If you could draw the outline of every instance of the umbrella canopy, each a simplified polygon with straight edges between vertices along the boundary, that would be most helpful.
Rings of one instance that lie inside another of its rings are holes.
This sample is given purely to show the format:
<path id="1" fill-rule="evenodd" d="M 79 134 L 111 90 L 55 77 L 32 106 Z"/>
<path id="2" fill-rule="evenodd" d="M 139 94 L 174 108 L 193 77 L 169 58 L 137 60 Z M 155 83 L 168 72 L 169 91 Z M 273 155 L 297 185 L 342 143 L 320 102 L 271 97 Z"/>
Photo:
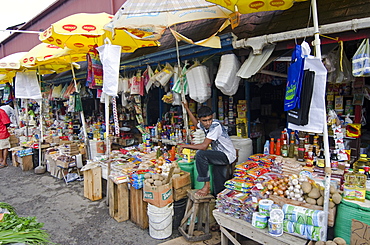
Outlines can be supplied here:
<path id="1" fill-rule="evenodd" d="M 204 0 L 168 0 L 160 1 L 154 0 L 150 1 L 146 0 L 127 0 L 121 7 L 119 11 L 115 15 L 111 22 L 105 26 L 106 29 L 112 31 L 112 32 L 124 29 L 134 29 L 148 33 L 153 33 L 150 35 L 141 37 L 142 40 L 159 40 L 166 29 L 180 23 L 206 19 L 228 19 L 233 12 L 217 5 L 209 3 Z M 213 44 L 211 45 L 205 41 L 196 43 L 180 34 L 174 30 L 170 30 L 178 40 L 182 40 L 194 44 L 199 44 L 205 46 L 215 47 Z M 227 20 L 227 23 L 222 26 L 218 32 L 223 30 L 229 23 Z M 216 32 L 211 38 L 215 39 Z M 218 43 L 216 46 L 221 47 Z"/>
<path id="2" fill-rule="evenodd" d="M 79 54 L 72 50 L 64 47 L 64 49 L 54 45 L 44 43 L 40 43 L 33 48 L 28 52 L 24 54 L 20 61 L 21 65 L 26 68 L 31 69 L 38 69 L 41 74 L 49 74 L 54 72 L 58 73 L 66 71 L 71 69 L 71 63 L 82 61 L 86 60 L 86 54 Z M 76 68 L 80 68 L 78 64 L 74 64 Z"/>
<path id="3" fill-rule="evenodd" d="M 16 74 L 16 71 L 19 71 L 22 67 L 20 60 L 27 53 L 25 52 L 17 52 L 4 57 L 0 60 L 0 84 L 2 83 L 11 82 L 13 78 Z"/>
<path id="4" fill-rule="evenodd" d="M 295 2 L 299 2 L 308 1 L 306 0 L 205 0 L 208 2 L 214 3 L 221 6 L 226 8 L 234 12 L 238 12 L 242 14 L 246 14 L 250 13 L 268 11 L 285 10 L 291 8 Z"/>
<path id="5" fill-rule="evenodd" d="M 113 15 L 105 13 L 98 13 L 94 14 L 86 13 L 80 13 L 78 14 L 71 15 L 56 22 L 39 35 L 39 39 L 43 42 L 55 45 L 63 48 L 66 47 L 75 50 L 79 53 L 87 53 L 92 48 L 103 45 L 105 41 L 105 38 L 109 38 L 113 45 L 118 45 L 122 47 L 122 52 L 134 52 L 137 48 L 154 46 L 158 46 L 160 42 L 154 41 L 146 41 L 140 40 L 140 37 L 144 37 L 150 35 L 143 32 L 138 33 L 135 29 L 132 36 L 129 30 L 123 30 L 115 32 L 115 36 L 109 31 L 103 29 L 104 25 L 112 21 Z"/>

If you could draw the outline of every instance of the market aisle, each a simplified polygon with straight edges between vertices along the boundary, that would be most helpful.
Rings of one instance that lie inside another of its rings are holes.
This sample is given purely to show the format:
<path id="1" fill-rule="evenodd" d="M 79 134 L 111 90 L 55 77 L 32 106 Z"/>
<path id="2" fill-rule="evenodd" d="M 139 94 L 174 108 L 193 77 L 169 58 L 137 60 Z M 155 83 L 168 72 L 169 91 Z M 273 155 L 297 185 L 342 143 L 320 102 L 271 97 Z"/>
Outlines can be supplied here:
<path id="1" fill-rule="evenodd" d="M 14 167 L 9 164 L 9 166 L 0 170 L 0 201 L 8 203 L 15 207 L 19 216 L 36 216 L 38 221 L 45 224 L 44 228 L 50 235 L 52 241 L 61 245 L 98 245 L 102 244 L 127 245 L 143 244 L 150 245 L 158 244 L 172 239 L 178 236 L 177 232 L 170 237 L 164 240 L 158 240 L 151 238 L 147 229 L 143 230 L 137 227 L 130 221 L 118 223 L 108 215 L 108 207 L 105 203 L 105 199 L 93 202 L 83 197 L 83 182 L 76 181 L 71 183 L 67 186 L 64 182 L 53 177 L 48 173 L 37 175 L 32 171 L 22 171 L 19 167 Z"/>

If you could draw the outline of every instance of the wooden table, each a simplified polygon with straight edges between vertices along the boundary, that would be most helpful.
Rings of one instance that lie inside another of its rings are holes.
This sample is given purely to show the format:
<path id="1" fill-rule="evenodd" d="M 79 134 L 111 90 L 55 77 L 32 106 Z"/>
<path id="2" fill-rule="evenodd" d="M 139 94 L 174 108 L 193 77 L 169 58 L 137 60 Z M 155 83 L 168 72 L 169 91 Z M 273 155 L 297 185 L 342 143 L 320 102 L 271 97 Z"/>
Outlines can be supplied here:
<path id="1" fill-rule="evenodd" d="M 221 245 L 227 245 L 229 240 L 235 245 L 241 245 L 241 243 L 234 237 L 230 234 L 228 230 L 233 231 L 238 234 L 253 240 L 262 244 L 269 244 L 284 245 L 282 244 L 291 245 L 304 245 L 309 242 L 305 239 L 294 236 L 287 233 L 283 233 L 283 235 L 278 237 L 272 236 L 269 234 L 267 228 L 261 229 L 254 227 L 249 223 L 243 220 L 238 219 L 218 211 L 216 208 L 213 212 L 214 217 L 220 226 L 221 234 Z"/>

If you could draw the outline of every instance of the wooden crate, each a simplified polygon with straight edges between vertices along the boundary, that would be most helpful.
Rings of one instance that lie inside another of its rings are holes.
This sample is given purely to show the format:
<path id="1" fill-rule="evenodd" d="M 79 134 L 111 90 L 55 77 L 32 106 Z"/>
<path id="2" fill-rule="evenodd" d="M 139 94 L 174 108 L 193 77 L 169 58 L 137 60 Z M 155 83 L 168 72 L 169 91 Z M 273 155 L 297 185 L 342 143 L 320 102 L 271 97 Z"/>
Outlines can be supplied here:
<path id="1" fill-rule="evenodd" d="M 192 183 L 191 182 L 190 173 L 183 171 L 181 171 L 181 176 L 176 178 L 172 178 L 172 184 L 174 189 L 178 189 L 180 188 L 188 185 Z"/>
<path id="2" fill-rule="evenodd" d="M 297 206 L 301 206 L 307 208 L 317 210 L 323 210 L 323 208 L 322 206 L 314 205 L 297 201 L 283 197 L 272 195 L 270 195 L 269 199 L 271 199 L 275 203 L 281 206 L 282 206 L 285 204 L 289 204 Z M 329 208 L 328 221 L 328 226 L 333 227 L 335 223 L 336 207 L 332 208 Z"/>
<path id="3" fill-rule="evenodd" d="M 15 156 L 16 158 L 16 160 L 19 164 L 20 168 L 24 171 L 28 171 L 33 169 L 33 162 L 32 155 L 26 155 L 28 156 L 18 157 L 20 156 Z"/>
<path id="4" fill-rule="evenodd" d="M 132 187 L 130 189 L 130 220 L 137 225 L 142 229 L 147 229 L 149 226 L 149 221 L 147 213 L 147 202 L 143 202 L 143 189 L 136 189 Z"/>
<path id="5" fill-rule="evenodd" d="M 188 196 L 187 195 L 188 190 L 191 190 L 191 184 L 188 184 L 188 185 L 181 187 L 177 189 L 173 189 L 173 199 L 174 201 L 178 201 Z"/>
<path id="6" fill-rule="evenodd" d="M 115 184 L 110 178 L 108 178 L 109 204 L 109 212 L 110 216 L 116 220 L 118 222 L 120 222 L 125 221 L 129 219 L 129 193 L 128 184 L 126 183 Z"/>
<path id="7" fill-rule="evenodd" d="M 97 168 L 90 169 L 83 172 L 84 174 L 84 196 L 92 201 L 94 201 L 102 199 L 102 172 L 101 167 L 95 167 Z"/>

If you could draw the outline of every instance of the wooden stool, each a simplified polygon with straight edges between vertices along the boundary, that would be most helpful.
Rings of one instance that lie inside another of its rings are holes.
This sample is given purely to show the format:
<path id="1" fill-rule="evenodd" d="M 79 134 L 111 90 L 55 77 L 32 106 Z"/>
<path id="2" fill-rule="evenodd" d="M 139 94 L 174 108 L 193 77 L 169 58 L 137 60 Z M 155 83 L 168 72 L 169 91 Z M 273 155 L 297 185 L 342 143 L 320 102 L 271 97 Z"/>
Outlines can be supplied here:
<path id="1" fill-rule="evenodd" d="M 215 197 L 209 193 L 207 196 L 199 196 L 194 194 L 199 190 L 189 190 L 187 196 L 188 194 L 188 199 L 186 208 L 184 216 L 181 222 L 179 227 L 179 231 L 184 237 L 188 241 L 194 242 L 199 241 L 207 240 L 211 238 L 212 234 L 210 233 L 209 216 L 209 207 L 210 201 Z M 197 218 L 197 229 L 198 230 L 194 231 L 196 220 Z M 203 218 L 205 215 L 205 219 L 204 221 L 205 225 L 203 228 Z M 189 216 L 191 221 L 188 223 Z"/>

